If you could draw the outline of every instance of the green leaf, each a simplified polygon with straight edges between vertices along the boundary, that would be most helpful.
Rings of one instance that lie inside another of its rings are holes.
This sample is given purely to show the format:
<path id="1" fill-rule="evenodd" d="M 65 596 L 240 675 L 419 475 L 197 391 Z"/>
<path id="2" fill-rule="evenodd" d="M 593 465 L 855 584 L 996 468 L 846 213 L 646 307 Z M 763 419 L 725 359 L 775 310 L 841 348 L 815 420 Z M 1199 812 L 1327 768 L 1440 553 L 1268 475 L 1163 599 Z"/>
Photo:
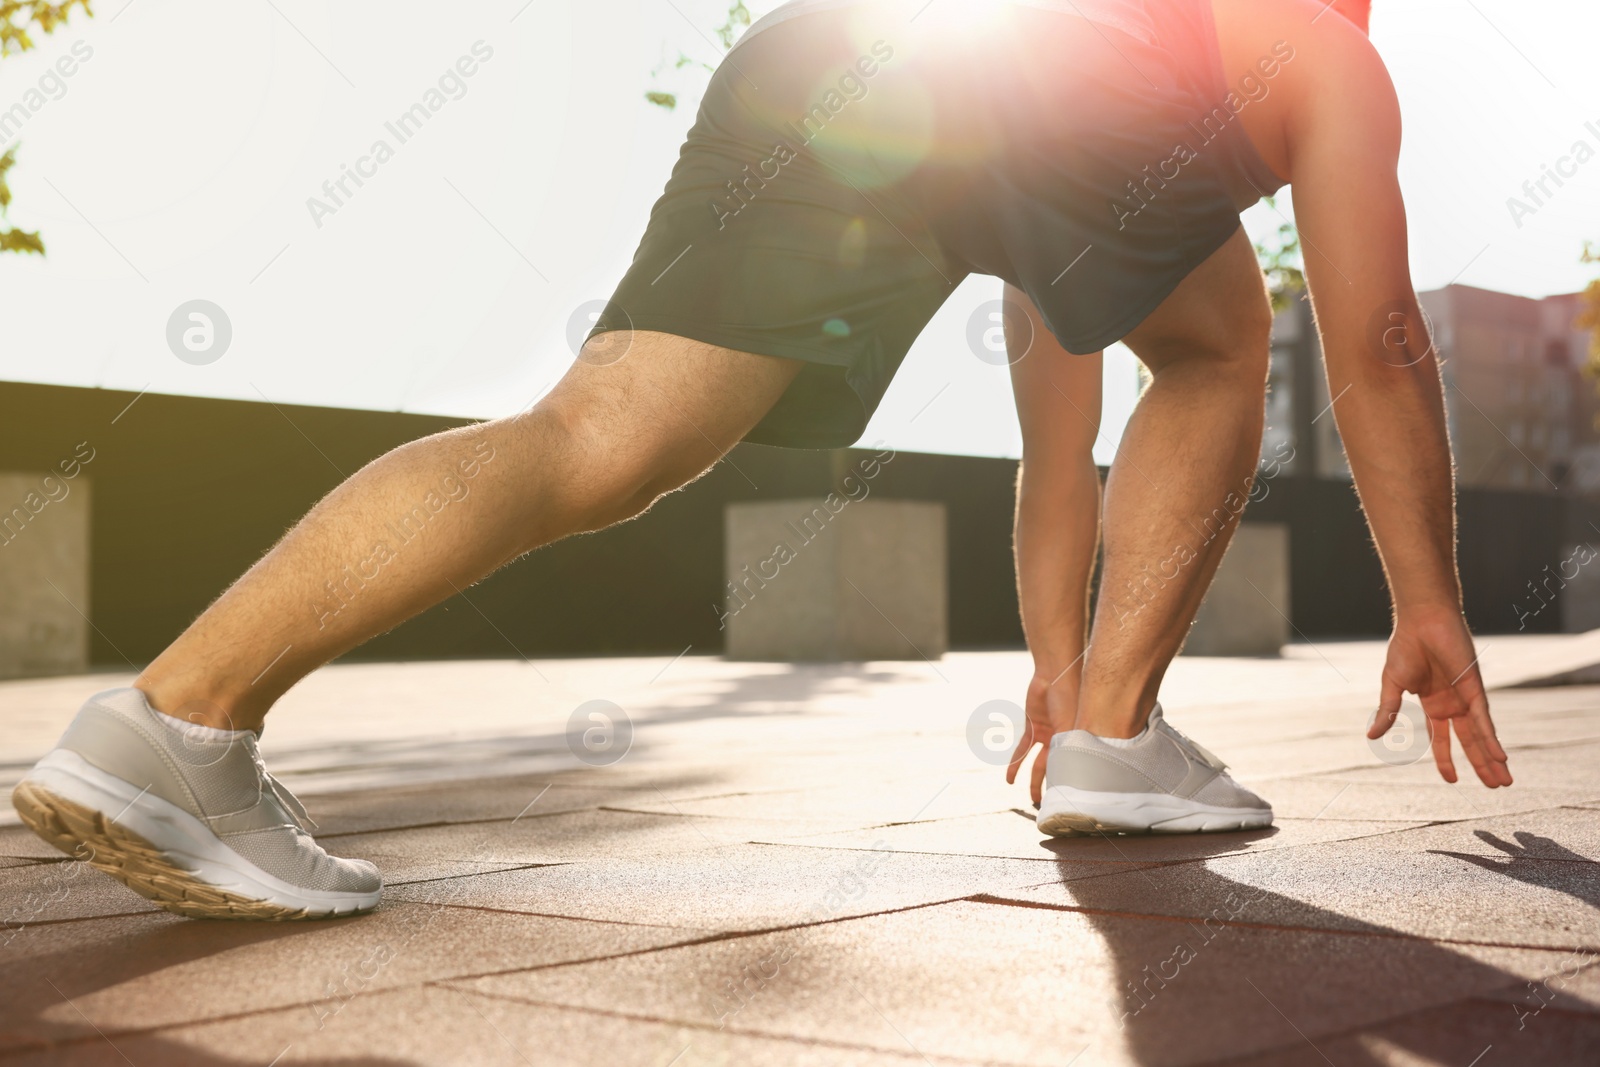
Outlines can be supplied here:
<path id="1" fill-rule="evenodd" d="M 0 229 L 0 252 L 29 253 L 44 255 L 45 249 L 38 232 L 28 232 L 14 229 Z"/>
<path id="2" fill-rule="evenodd" d="M 86 17 L 94 17 L 89 0 L 66 0 L 60 3 L 51 3 L 46 0 L 0 0 L 0 57 L 28 51 L 35 46 L 27 28 L 34 26 L 47 35 L 66 24 L 74 7 L 80 7 Z M 17 229 L 0 230 L 0 252 L 44 254 L 44 246 L 38 234 Z M 16 143 L 0 156 L 0 216 L 4 216 L 11 203 L 12 195 L 5 175 L 15 164 Z"/>

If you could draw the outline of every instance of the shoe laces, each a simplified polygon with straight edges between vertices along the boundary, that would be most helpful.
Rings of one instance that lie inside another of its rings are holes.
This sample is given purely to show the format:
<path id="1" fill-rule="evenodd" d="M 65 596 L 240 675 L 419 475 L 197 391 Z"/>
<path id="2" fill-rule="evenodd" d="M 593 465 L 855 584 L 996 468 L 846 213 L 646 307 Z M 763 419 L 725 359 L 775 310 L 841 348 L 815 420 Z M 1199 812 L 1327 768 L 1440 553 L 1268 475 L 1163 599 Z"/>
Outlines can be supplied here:
<path id="1" fill-rule="evenodd" d="M 307 810 L 294 794 L 268 771 L 258 746 L 254 737 L 246 737 L 244 744 L 255 766 L 259 782 L 271 791 L 299 829 L 308 833 L 318 826 L 310 816 Z"/>
<path id="2" fill-rule="evenodd" d="M 1160 728 L 1166 733 L 1171 736 L 1185 748 L 1200 758 L 1202 762 L 1220 772 L 1227 771 L 1227 765 L 1213 753 L 1173 726 L 1162 716 L 1160 720 Z"/>

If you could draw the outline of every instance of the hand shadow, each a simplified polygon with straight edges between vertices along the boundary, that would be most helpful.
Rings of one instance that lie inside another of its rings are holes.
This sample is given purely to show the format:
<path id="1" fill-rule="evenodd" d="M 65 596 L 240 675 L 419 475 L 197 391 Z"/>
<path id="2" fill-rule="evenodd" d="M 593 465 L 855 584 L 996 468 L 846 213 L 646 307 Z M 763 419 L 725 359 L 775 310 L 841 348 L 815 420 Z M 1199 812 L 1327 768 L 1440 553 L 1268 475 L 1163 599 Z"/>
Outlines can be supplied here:
<path id="1" fill-rule="evenodd" d="M 1181 842 L 1161 837 L 1073 838 L 1046 844 L 1061 862 L 1063 886 L 1103 940 L 1114 968 L 1109 1002 L 1086 1007 L 1108 1012 L 1129 1059 L 1144 1065 L 1219 1061 L 1324 1063 L 1328 1046 L 1338 1067 L 1378 1067 L 1397 1047 L 1439 1062 L 1456 1062 L 1457 1044 L 1477 1038 L 1423 1013 L 1500 990 L 1523 990 L 1528 976 L 1486 962 L 1480 953 L 1271 891 L 1273 864 L 1293 865 L 1295 849 L 1240 851 L 1241 842 L 1270 836 L 1257 832 L 1194 835 Z M 1600 906 L 1600 866 L 1548 839 L 1518 832 L 1516 845 L 1479 830 L 1477 836 L 1506 854 L 1507 859 L 1433 850 Z M 1502 1020 L 1492 1012 L 1478 1015 L 1508 1047 L 1531 1051 L 1509 1006 Z M 1086 856 L 1162 865 L 1085 879 L 1081 862 Z M 1211 868 L 1228 853 L 1231 878 Z M 1383 1043 L 1343 1037 L 1381 1031 Z M 1382 871 L 1373 870 L 1372 891 L 1384 893 Z M 1482 1040 L 1461 1062 L 1482 1050 Z"/>

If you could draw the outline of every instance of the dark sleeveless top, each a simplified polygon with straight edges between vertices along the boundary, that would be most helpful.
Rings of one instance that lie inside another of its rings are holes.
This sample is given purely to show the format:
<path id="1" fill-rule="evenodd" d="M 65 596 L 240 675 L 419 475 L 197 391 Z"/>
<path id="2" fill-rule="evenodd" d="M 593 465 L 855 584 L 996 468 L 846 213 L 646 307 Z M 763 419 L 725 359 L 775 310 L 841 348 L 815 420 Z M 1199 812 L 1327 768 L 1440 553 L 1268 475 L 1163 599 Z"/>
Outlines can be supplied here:
<path id="1" fill-rule="evenodd" d="M 1227 103 L 1248 100 L 1236 87 L 1237 78 L 1260 73 L 1256 71 L 1238 72 L 1233 84 L 1224 72 L 1210 0 L 1010 0 L 1016 6 L 1052 10 L 1125 34 L 1170 52 L 1179 62 L 1194 95 L 1210 109 L 1221 108 L 1229 113 L 1229 121 L 1213 124 L 1221 129 L 1222 175 L 1237 209 L 1242 211 L 1262 197 L 1271 195 L 1285 184 L 1263 160 Z M 876 0 L 790 0 L 756 22 L 740 41 L 801 15 L 852 6 Z M 959 3 L 963 0 L 935 0 L 941 3 Z M 1202 127 L 1196 131 L 1202 138 L 1207 131 Z"/>
<path id="2" fill-rule="evenodd" d="M 1125 0 L 1129 5 L 1144 8 L 1158 36 L 1159 44 L 1179 60 L 1196 96 L 1210 108 L 1235 114 L 1229 100 L 1240 108 L 1249 106 L 1248 97 L 1238 81 L 1248 76 L 1271 92 L 1270 83 L 1261 70 L 1234 72 L 1231 80 L 1224 72 L 1210 0 Z M 1285 184 L 1264 161 L 1237 118 L 1215 124 L 1222 127 L 1221 142 L 1225 164 L 1220 170 L 1236 205 L 1241 211 L 1262 197 L 1272 195 Z M 1263 56 L 1263 62 L 1280 65 L 1284 61 L 1279 56 Z"/>

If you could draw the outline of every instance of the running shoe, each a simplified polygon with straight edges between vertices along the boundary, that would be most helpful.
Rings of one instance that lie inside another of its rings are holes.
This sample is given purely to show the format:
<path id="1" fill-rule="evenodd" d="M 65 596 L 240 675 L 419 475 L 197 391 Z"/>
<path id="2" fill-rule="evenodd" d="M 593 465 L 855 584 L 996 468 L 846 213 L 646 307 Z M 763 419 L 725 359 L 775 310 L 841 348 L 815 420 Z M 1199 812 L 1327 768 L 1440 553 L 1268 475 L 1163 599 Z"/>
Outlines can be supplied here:
<path id="1" fill-rule="evenodd" d="M 1143 732 L 1129 740 L 1108 740 L 1078 729 L 1053 736 L 1037 825 L 1046 835 L 1065 836 L 1080 832 L 1179 833 L 1253 829 L 1271 826 L 1273 816 L 1270 804 L 1232 780 L 1221 760 L 1167 723 L 1157 703 Z"/>
<path id="2" fill-rule="evenodd" d="M 27 826 L 61 851 L 83 859 L 169 911 L 192 917 L 277 920 L 333 917 L 364 912 L 379 904 L 382 878 L 370 861 L 332 857 L 314 841 L 308 829 L 315 827 L 297 799 L 265 769 L 255 731 L 221 731 L 186 724 L 152 710 L 141 691 L 125 687 L 97 694 L 87 701 L 54 749 L 41 759 L 14 790 L 12 803 Z"/>

